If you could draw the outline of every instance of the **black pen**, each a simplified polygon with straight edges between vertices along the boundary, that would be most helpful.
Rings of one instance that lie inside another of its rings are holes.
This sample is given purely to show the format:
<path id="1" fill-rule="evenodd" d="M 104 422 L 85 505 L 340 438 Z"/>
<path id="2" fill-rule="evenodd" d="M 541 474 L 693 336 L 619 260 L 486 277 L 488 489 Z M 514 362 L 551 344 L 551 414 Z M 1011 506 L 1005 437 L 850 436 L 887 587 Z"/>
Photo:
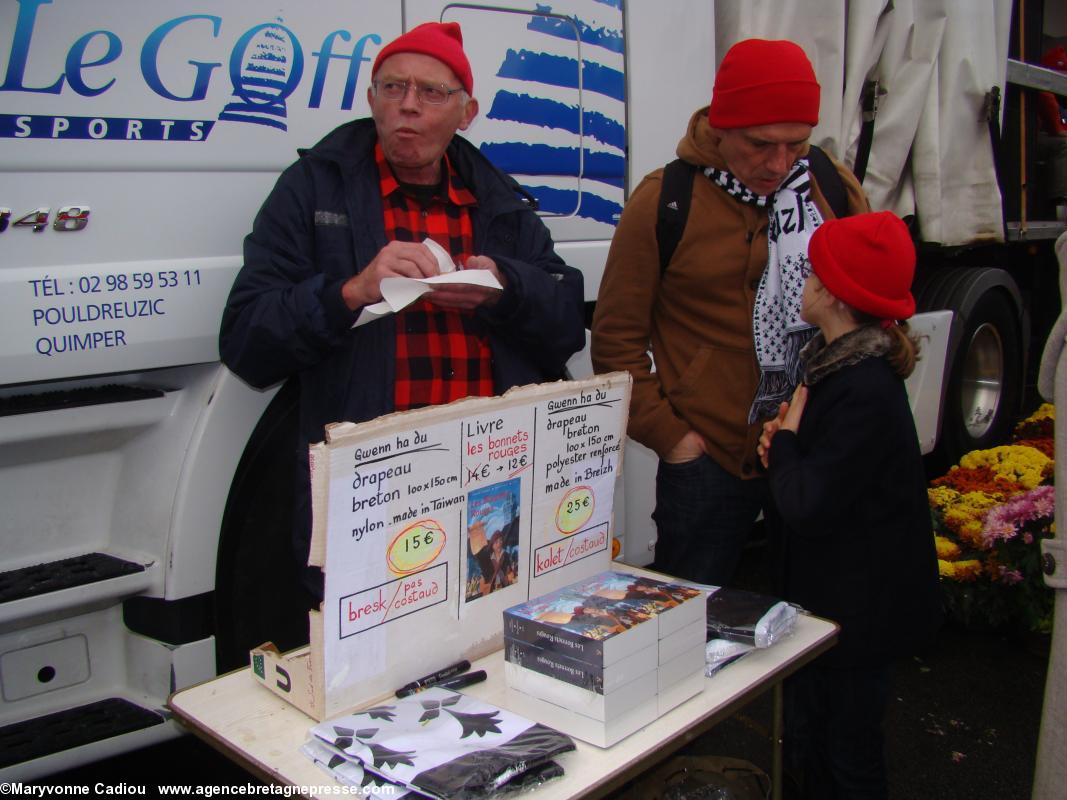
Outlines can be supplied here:
<path id="1" fill-rule="evenodd" d="M 479 682 L 486 680 L 487 674 L 485 670 L 480 670 L 466 673 L 441 681 L 428 688 L 436 688 L 452 690 L 458 690 Z"/>
<path id="2" fill-rule="evenodd" d="M 467 660 L 463 660 L 407 684 L 396 691 L 394 696 L 402 698 L 465 672 L 470 669 L 471 663 Z"/>

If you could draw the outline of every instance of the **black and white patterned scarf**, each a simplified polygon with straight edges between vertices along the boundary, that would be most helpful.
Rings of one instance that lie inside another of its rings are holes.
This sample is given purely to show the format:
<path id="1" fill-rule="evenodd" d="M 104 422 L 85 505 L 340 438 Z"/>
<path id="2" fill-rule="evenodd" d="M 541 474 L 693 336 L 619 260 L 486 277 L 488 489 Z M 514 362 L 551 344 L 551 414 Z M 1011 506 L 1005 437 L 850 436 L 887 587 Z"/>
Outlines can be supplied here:
<path id="1" fill-rule="evenodd" d="M 755 350 L 761 373 L 755 397 L 749 412 L 749 423 L 776 416 L 781 401 L 788 400 L 801 378 L 800 351 L 817 330 L 799 317 L 804 283 L 810 269 L 806 251 L 810 237 L 824 220 L 812 198 L 810 173 L 807 159 L 799 159 L 789 176 L 771 196 L 756 195 L 728 171 L 708 167 L 703 173 L 738 202 L 769 209 L 768 262 L 758 287 L 753 317 Z"/>

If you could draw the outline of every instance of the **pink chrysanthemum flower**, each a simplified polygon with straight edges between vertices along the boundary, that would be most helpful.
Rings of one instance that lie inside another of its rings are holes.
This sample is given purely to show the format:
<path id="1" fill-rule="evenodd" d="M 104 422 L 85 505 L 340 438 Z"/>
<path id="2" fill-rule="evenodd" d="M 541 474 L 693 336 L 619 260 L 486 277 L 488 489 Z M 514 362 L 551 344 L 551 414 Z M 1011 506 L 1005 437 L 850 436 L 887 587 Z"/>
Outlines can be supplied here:
<path id="1" fill-rule="evenodd" d="M 986 549 L 991 549 L 997 541 L 1011 539 L 1029 523 L 1040 521 L 1051 521 L 1054 511 L 1054 487 L 1045 485 L 1009 499 L 1004 503 L 989 510 L 984 519 L 981 536 L 982 546 Z"/>
<path id="2" fill-rule="evenodd" d="M 1010 569 L 1002 565 L 998 565 L 998 579 L 1003 583 L 1009 585 L 1017 584 L 1023 581 L 1023 576 L 1020 570 L 1016 569 Z"/>

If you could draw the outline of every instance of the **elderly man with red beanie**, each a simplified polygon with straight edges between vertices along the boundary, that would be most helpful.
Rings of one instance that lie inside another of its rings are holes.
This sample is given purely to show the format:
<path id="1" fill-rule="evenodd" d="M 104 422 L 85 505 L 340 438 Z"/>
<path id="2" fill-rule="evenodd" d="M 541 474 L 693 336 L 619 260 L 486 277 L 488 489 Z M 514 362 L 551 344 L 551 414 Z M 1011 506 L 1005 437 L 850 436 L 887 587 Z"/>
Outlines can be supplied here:
<path id="1" fill-rule="evenodd" d="M 252 386 L 265 387 L 291 379 L 299 384 L 298 499 L 295 539 L 297 558 L 306 563 L 310 532 L 307 444 L 322 440 L 325 425 L 339 421 L 364 421 L 395 411 L 502 393 L 510 387 L 561 378 L 568 358 L 584 346 L 582 275 L 559 259 L 549 233 L 514 180 L 496 168 L 457 132 L 467 129 L 478 112 L 471 71 L 457 23 L 425 23 L 384 46 L 373 63 L 367 98 L 372 116 L 337 127 L 284 171 L 256 218 L 244 248 L 244 264 L 233 285 L 222 321 L 219 350 L 226 365 Z M 466 284 L 437 289 L 402 311 L 353 328 L 361 310 L 382 300 L 381 280 L 395 275 L 415 278 L 436 276 L 442 268 L 426 240 L 439 244 L 459 269 L 483 270 L 495 277 L 501 289 Z M 316 569 L 302 575 L 313 595 L 321 594 L 321 574 Z"/>
<path id="2" fill-rule="evenodd" d="M 634 379 L 628 434 L 659 455 L 654 518 L 658 534 L 655 567 L 672 575 L 718 585 L 729 583 L 750 529 L 761 510 L 770 511 L 768 487 L 756 454 L 761 421 L 775 415 L 779 403 L 789 397 L 800 375 L 796 356 L 812 329 L 798 317 L 801 289 L 807 270 L 807 241 L 820 222 L 835 215 L 809 166 L 809 137 L 818 120 L 820 89 L 808 58 L 795 42 L 751 39 L 737 43 L 727 52 L 717 73 L 710 106 L 694 113 L 676 151 L 694 170 L 688 221 L 668 264 L 659 263 L 657 232 L 663 169 L 649 174 L 630 196 L 613 240 L 593 322 L 591 355 L 597 371 L 628 370 Z M 829 163 L 828 168 L 850 214 L 869 210 L 862 188 L 845 167 Z"/>

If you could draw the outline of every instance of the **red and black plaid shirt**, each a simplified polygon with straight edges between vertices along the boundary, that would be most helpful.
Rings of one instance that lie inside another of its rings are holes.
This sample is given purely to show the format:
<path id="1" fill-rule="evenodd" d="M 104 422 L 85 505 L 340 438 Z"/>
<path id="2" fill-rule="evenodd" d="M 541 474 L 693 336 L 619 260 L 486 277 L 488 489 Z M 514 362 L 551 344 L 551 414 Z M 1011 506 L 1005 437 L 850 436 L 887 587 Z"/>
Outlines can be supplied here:
<path id="1" fill-rule="evenodd" d="M 396 315 L 396 375 L 394 397 L 396 411 L 446 403 L 468 396 L 490 396 L 494 394 L 491 366 L 491 351 L 483 324 L 473 313 L 444 308 L 422 298 Z M 442 196 L 440 187 L 427 202 L 404 191 L 393 174 L 379 143 L 374 149 L 379 171 L 386 237 L 392 241 L 421 242 L 428 237 L 440 244 L 461 265 L 473 254 L 473 236 L 469 208 L 477 202 L 452 168 L 446 156 L 444 161 L 447 178 L 447 196 Z"/>

